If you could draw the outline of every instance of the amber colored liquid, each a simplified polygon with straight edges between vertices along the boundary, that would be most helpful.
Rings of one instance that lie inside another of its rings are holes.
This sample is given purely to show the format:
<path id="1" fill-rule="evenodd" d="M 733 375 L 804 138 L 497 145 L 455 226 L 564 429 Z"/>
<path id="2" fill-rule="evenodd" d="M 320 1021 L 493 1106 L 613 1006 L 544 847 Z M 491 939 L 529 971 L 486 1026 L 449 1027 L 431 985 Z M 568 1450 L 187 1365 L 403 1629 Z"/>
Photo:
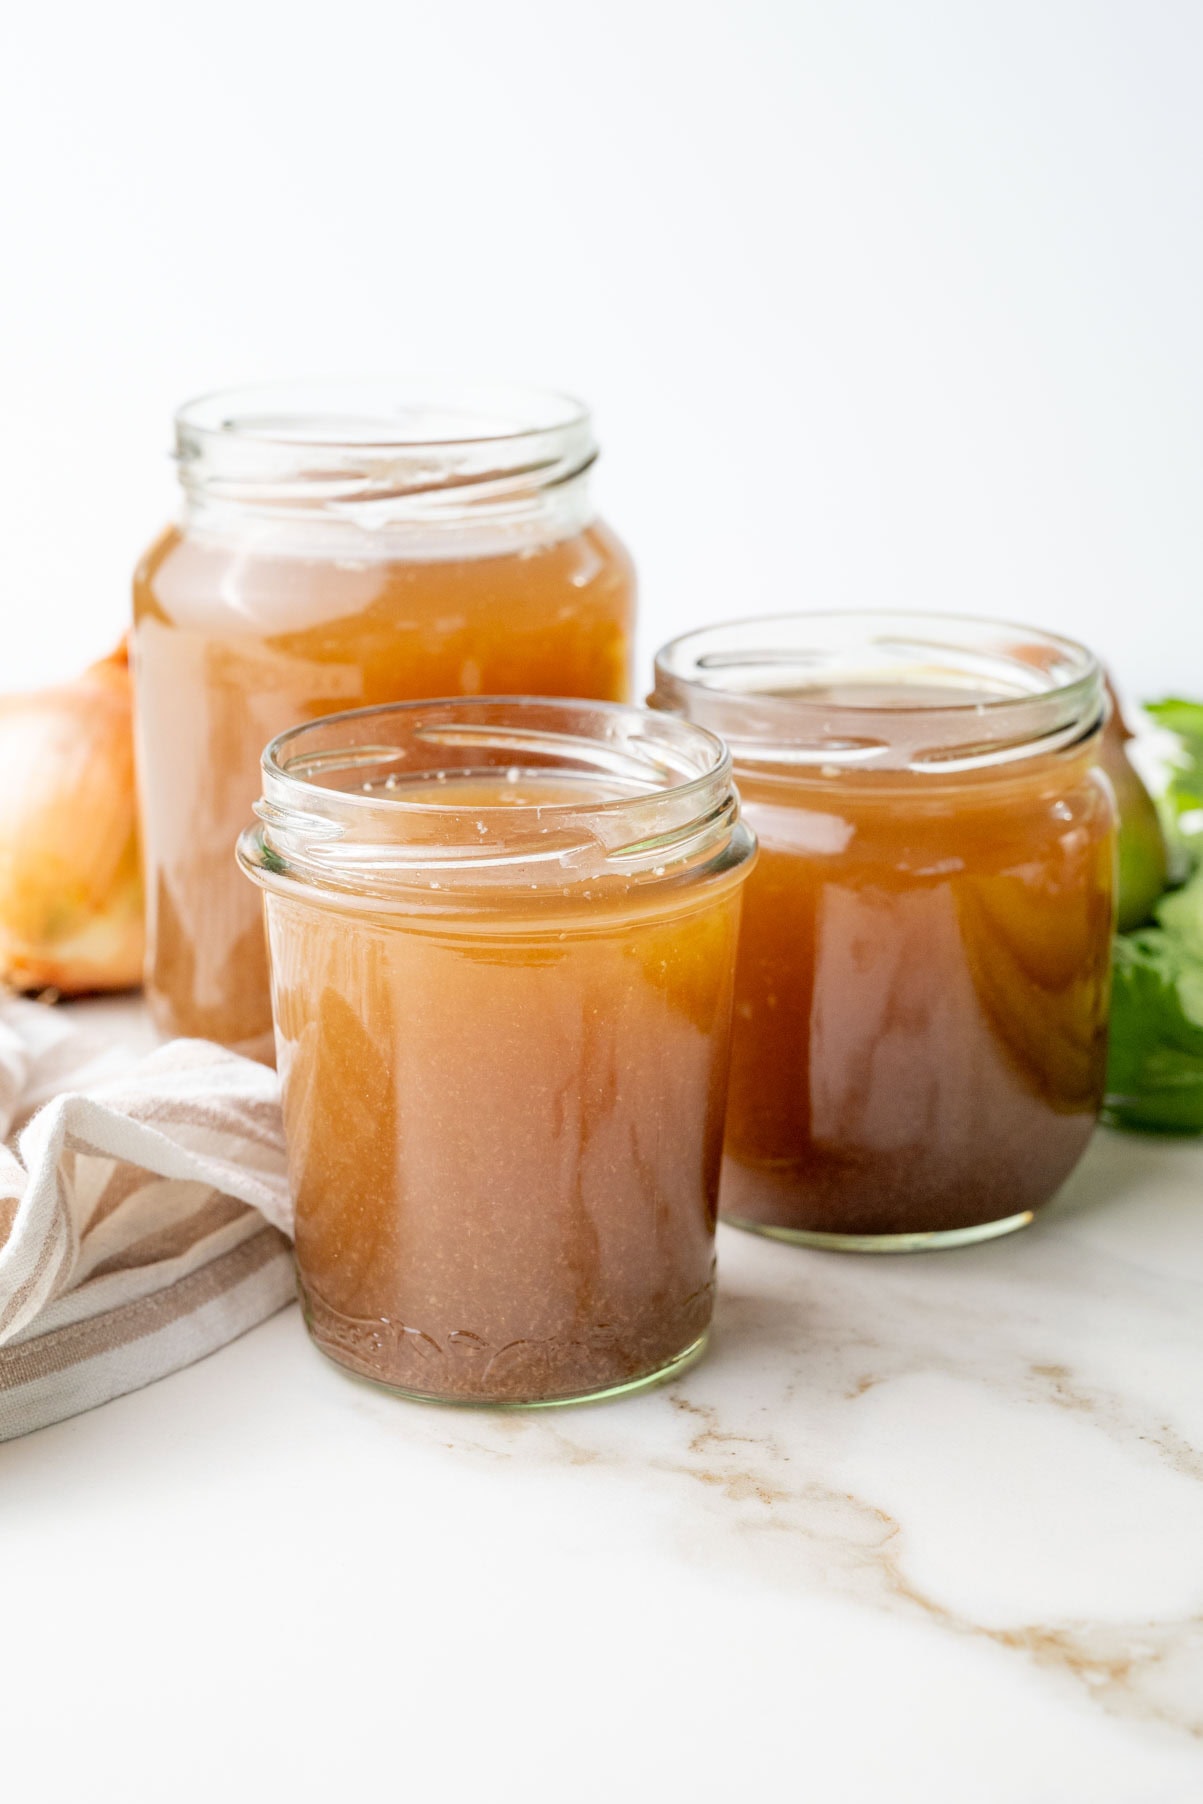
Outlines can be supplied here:
<path id="1" fill-rule="evenodd" d="M 738 968 L 730 1098 L 721 1200 L 723 1214 L 763 1226 L 812 1233 L 877 1236 L 963 1229 L 1022 1215 L 1047 1201 L 1076 1163 L 1090 1137 L 1104 1087 L 1114 855 L 1113 803 L 1087 749 L 1012 765 L 1011 774 L 823 776 L 737 771 L 745 816 L 760 839 L 761 855 L 746 887 Z"/>
<path id="2" fill-rule="evenodd" d="M 468 918 L 422 913 L 354 913 L 269 892 L 267 912 L 299 1277 L 311 1333 L 329 1355 L 367 1377 L 421 1396 L 494 1403 L 557 1400 L 621 1387 L 662 1370 L 704 1335 L 712 1309 L 713 1251 L 740 884 L 728 876 L 640 893 L 624 884 L 579 887 L 553 902 L 516 891 Z M 537 782 L 525 780 L 493 802 L 540 800 Z"/>
<path id="3" fill-rule="evenodd" d="M 267 554 L 169 530 L 148 553 L 135 575 L 134 606 L 141 809 L 149 918 L 147 991 L 157 1023 L 166 1032 L 211 1038 L 257 1057 L 271 1058 L 270 1004 L 260 901 L 234 867 L 233 847 L 259 793 L 259 761 L 266 742 L 287 727 L 337 710 L 395 700 L 477 693 L 556 695 L 622 700 L 628 695 L 634 600 L 634 575 L 626 552 L 603 525 L 597 525 L 521 554 L 416 562 Z"/>

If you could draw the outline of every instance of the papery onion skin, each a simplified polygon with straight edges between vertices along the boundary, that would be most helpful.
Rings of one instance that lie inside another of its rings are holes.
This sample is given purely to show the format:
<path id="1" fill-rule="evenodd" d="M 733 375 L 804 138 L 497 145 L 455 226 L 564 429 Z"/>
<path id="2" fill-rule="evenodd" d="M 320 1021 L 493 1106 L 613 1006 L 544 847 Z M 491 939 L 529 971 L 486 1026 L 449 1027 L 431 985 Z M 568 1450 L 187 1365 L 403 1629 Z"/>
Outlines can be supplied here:
<path id="1" fill-rule="evenodd" d="M 0 980 L 16 989 L 73 995 L 130 988 L 141 982 L 144 945 L 144 909 L 137 830 L 133 754 L 131 680 L 124 648 L 70 683 L 33 693 L 0 698 Z"/>

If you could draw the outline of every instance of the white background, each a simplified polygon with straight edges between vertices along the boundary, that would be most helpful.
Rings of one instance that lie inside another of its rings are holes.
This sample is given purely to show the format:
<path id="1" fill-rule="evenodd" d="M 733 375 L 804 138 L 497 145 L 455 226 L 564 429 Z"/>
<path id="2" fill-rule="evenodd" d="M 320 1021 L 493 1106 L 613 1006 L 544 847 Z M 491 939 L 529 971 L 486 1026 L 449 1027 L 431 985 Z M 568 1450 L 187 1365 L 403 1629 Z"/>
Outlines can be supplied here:
<path id="1" fill-rule="evenodd" d="M 429 370 L 547 382 L 593 401 L 605 449 L 602 506 L 634 550 L 644 580 L 644 655 L 671 629 L 745 611 L 859 603 L 990 611 L 1079 632 L 1111 659 L 1132 693 L 1203 689 L 1203 251 L 1203 6 L 1196 0 L 811 0 L 338 0 L 212 0 L 191 4 L 8 6 L 0 44 L 0 605 L 4 629 L 0 688 L 42 681 L 105 649 L 124 624 L 130 566 L 171 508 L 170 413 L 203 389 L 273 376 Z"/>

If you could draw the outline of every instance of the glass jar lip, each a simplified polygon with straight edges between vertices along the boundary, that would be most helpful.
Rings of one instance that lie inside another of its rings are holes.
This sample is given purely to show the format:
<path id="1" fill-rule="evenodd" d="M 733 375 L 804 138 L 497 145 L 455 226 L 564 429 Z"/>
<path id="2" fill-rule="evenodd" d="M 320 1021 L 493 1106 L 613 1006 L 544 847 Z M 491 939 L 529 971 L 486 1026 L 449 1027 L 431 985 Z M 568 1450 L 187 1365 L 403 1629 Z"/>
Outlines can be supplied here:
<path id="1" fill-rule="evenodd" d="M 191 500 L 295 517 L 326 513 L 370 528 L 395 523 L 459 524 L 476 513 L 518 520 L 550 492 L 562 490 L 589 469 L 598 456 L 591 415 L 585 404 L 570 395 L 523 386 L 388 377 L 278 382 L 210 392 L 184 404 L 175 415 L 175 462 L 180 483 Z"/>
<path id="2" fill-rule="evenodd" d="M 300 380 L 283 379 L 208 391 L 181 404 L 174 416 L 178 432 L 224 438 L 241 437 L 278 446 L 410 450 L 494 444 L 587 425 L 591 417 L 587 406 L 573 395 L 532 386 L 386 376 L 357 378 L 322 377 Z M 430 421 L 424 429 L 401 429 L 400 423 L 408 414 Z"/>
<path id="3" fill-rule="evenodd" d="M 880 623 L 895 629 L 904 621 L 920 628 L 969 626 L 1022 637 L 1023 641 L 1057 652 L 1076 669 L 1064 682 L 1039 684 L 1022 693 L 966 701 L 901 704 L 889 712 L 970 712 L 1011 707 L 1042 695 L 1063 693 L 1101 677 L 1101 667 L 1094 653 L 1078 642 L 1041 628 L 993 617 L 883 609 L 825 609 L 730 619 L 688 631 L 667 642 L 656 654 L 656 670 L 684 682 L 693 683 L 711 693 L 742 701 L 754 698 L 767 702 L 779 702 L 790 708 L 831 708 L 831 702 L 809 699 L 802 691 L 784 695 L 773 689 L 732 688 L 699 678 L 697 672 L 707 654 L 696 649 L 729 635 L 770 634 L 801 625 L 816 628 L 832 622 L 855 622 L 867 628 Z M 840 712 L 878 714 L 884 711 L 879 703 L 839 703 Z M 793 649 L 774 645 L 761 648 L 778 655 Z M 934 649 L 953 650 L 970 649 L 933 644 Z"/>
<path id="4" fill-rule="evenodd" d="M 282 757 L 290 745 L 321 734 L 389 718 L 415 720 L 425 714 L 464 715 L 468 724 L 495 709 L 518 712 L 529 709 L 567 716 L 585 711 L 616 723 L 628 718 L 653 724 L 662 738 L 683 749 L 692 744 L 709 751 L 711 764 L 680 782 L 666 783 L 637 793 L 596 801 L 547 802 L 538 804 L 539 814 L 605 814 L 629 809 L 636 802 L 666 797 L 685 798 L 717 782 L 732 779 L 731 754 L 724 740 L 705 726 L 626 703 L 587 699 L 518 695 L 435 698 L 385 703 L 336 713 L 295 725 L 271 739 L 260 759 L 265 782 L 282 781 L 313 792 L 335 796 L 353 808 L 385 808 L 420 817 L 489 813 L 512 820 L 524 810 L 509 803 L 449 804 L 414 800 L 387 792 L 358 793 L 314 780 L 307 771 Z M 583 746 L 603 743 L 580 735 L 563 734 L 558 742 Z M 332 754 L 322 759 L 324 768 L 337 768 Z M 551 753 L 555 736 L 546 734 L 546 750 Z"/>
<path id="5" fill-rule="evenodd" d="M 1105 710 L 1102 667 L 1090 649 L 1058 633 L 989 617 L 920 611 L 848 608 L 785 613 L 730 620 L 689 631 L 666 643 L 656 655 L 653 706 L 678 711 L 724 735 L 739 761 L 921 770 L 951 774 L 1059 749 L 1095 731 Z M 905 700 L 907 682 L 923 684 L 918 700 Z M 883 688 L 883 699 L 865 699 L 874 685 Z M 939 700 L 940 686 L 949 686 L 949 700 Z"/>
<path id="6" fill-rule="evenodd" d="M 241 835 L 237 852 L 244 871 L 263 886 L 338 895 L 356 907 L 397 898 L 450 909 L 471 892 L 474 906 L 491 907 L 531 890 L 552 898 L 602 882 L 609 891 L 725 872 L 747 862 L 755 846 L 741 822 L 729 751 L 721 738 L 689 721 L 629 704 L 533 696 L 490 696 L 391 703 L 329 715 L 291 728 L 271 742 L 262 756 L 263 794 L 255 809 L 260 824 Z M 436 801 L 395 792 L 398 783 L 430 781 L 432 788 L 458 772 L 477 780 L 583 779 L 581 795 L 569 799 L 484 802 L 469 795 Z M 601 797 L 590 793 L 591 778 L 609 785 Z"/>

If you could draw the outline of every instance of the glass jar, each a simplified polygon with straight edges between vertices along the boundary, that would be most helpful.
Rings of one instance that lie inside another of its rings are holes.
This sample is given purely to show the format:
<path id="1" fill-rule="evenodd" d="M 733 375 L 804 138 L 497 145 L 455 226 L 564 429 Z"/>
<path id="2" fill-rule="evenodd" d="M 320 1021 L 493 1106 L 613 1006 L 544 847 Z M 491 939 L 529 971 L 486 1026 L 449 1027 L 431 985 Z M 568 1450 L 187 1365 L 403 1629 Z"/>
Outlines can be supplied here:
<path id="1" fill-rule="evenodd" d="M 762 848 L 744 903 L 720 1211 L 738 1225 L 823 1247 L 890 1251 L 974 1241 L 1022 1227 L 1063 1182 L 1088 1143 L 1103 1095 L 1113 902 L 1114 801 L 1096 762 L 1104 707 L 1099 665 L 1085 649 L 1039 631 L 968 619 L 881 613 L 827 613 L 751 621 L 690 633 L 658 655 L 654 702 L 724 734 L 731 746 L 744 810 Z"/>
<path id="2" fill-rule="evenodd" d="M 264 890 L 302 1305 L 315 1343 L 341 1365 L 412 1397 L 447 1402 L 524 1405 L 569 1401 L 633 1389 L 677 1371 L 702 1350 L 713 1303 L 713 1247 L 740 894 L 755 844 L 740 821 L 727 750 L 707 731 L 631 707 L 507 698 L 397 706 L 342 715 L 283 734 L 265 752 L 260 823 L 239 841 L 241 866 Z"/>
<path id="3" fill-rule="evenodd" d="M 176 419 L 177 463 L 184 494 L 183 517 L 152 546 L 135 572 L 133 652 L 136 676 L 141 808 L 148 901 L 147 991 L 156 1022 L 165 1032 L 212 1038 L 253 1056 L 271 1058 L 271 1023 L 261 911 L 234 868 L 232 848 L 257 795 L 259 760 L 265 743 L 290 725 L 354 706 L 426 696 L 502 692 L 627 699 L 635 582 L 629 555 L 594 513 L 588 485 L 596 448 L 588 412 L 565 397 L 505 389 L 422 393 L 381 383 L 272 386 L 213 396 L 185 406 Z"/>

